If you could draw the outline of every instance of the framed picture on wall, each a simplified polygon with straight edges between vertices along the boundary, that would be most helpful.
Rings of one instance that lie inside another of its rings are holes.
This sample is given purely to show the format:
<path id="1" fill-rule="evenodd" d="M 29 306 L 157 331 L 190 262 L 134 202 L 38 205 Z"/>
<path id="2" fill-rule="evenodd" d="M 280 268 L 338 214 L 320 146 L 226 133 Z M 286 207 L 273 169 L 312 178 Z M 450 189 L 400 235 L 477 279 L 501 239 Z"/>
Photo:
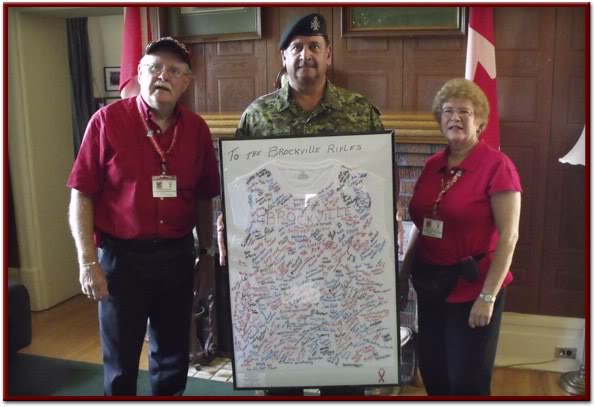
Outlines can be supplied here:
<path id="1" fill-rule="evenodd" d="M 120 67 L 104 67 L 104 71 L 105 91 L 119 91 L 120 69 Z"/>
<path id="2" fill-rule="evenodd" d="M 429 36 L 443 36 L 447 35 L 460 36 L 465 35 L 466 23 L 465 7 L 399 7 L 345 7 L 341 8 L 342 20 L 341 28 L 343 37 L 406 37 Z"/>
<path id="3" fill-rule="evenodd" d="M 186 43 L 192 43 L 257 39 L 262 38 L 261 25 L 261 7 L 168 7 L 160 9 L 160 13 L 165 13 L 168 26 L 168 35 Z"/>

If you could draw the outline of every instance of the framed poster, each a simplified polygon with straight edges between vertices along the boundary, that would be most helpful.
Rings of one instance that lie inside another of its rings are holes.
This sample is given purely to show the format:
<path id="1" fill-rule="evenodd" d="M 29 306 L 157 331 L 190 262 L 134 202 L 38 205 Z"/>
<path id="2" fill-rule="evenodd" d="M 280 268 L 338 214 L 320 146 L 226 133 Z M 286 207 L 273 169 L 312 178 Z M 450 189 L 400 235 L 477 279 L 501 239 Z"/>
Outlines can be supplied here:
<path id="1" fill-rule="evenodd" d="M 119 91 L 120 69 L 120 67 L 104 67 L 104 71 L 105 91 Z"/>
<path id="2" fill-rule="evenodd" d="M 392 7 L 345 7 L 341 8 L 342 18 L 342 37 L 397 37 L 427 36 L 464 35 L 466 27 L 465 8 L 461 7 L 418 7 L 394 6 Z"/>
<path id="3" fill-rule="evenodd" d="M 397 305 L 397 263 L 395 237 L 395 207 L 393 191 L 394 148 L 393 132 L 332 136 L 231 139 L 220 139 L 220 154 L 229 274 L 231 319 L 233 343 L 234 387 L 244 389 L 287 387 L 368 386 L 398 385 L 400 346 Z"/>
<path id="4" fill-rule="evenodd" d="M 171 7 L 162 9 L 167 11 L 167 19 L 171 36 L 185 43 L 194 43 L 220 41 L 229 41 L 253 39 L 258 39 L 262 37 L 261 30 L 261 9 L 257 7 Z"/>

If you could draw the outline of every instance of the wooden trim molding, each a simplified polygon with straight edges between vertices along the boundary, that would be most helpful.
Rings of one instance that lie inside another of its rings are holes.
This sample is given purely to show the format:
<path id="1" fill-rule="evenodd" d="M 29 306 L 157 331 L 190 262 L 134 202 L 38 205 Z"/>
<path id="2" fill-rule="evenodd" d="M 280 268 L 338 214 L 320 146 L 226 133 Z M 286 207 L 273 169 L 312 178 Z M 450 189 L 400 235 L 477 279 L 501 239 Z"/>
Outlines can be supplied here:
<path id="1" fill-rule="evenodd" d="M 387 114 L 380 116 L 385 129 L 391 129 L 395 131 L 395 142 L 400 143 L 431 144 L 446 144 L 446 140 L 441 134 L 440 130 L 431 113 L 425 113 L 401 113 Z M 215 114 L 206 113 L 200 115 L 207 123 L 210 129 L 213 139 L 222 138 L 229 138 L 233 137 L 239 122 L 241 114 L 237 113 Z"/>

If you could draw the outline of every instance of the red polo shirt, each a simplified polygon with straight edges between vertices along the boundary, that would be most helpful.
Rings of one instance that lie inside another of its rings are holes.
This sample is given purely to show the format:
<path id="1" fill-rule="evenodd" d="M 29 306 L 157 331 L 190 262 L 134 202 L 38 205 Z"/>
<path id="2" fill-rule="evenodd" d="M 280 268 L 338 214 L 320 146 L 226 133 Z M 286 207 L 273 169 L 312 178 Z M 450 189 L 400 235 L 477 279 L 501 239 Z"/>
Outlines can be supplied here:
<path id="1" fill-rule="evenodd" d="M 446 301 L 451 303 L 473 301 L 478 297 L 482 288 L 499 238 L 491 207 L 490 198 L 492 194 L 504 191 L 522 191 L 517 171 L 511 160 L 503 153 L 494 149 L 481 140 L 459 166 L 463 171 L 463 175 L 444 195 L 440 203 L 437 217 L 443 221 L 443 235 L 441 239 L 421 235 L 424 217 L 432 217 L 433 203 L 441 190 L 441 180 L 447 165 L 449 149 L 434 155 L 427 162 L 415 186 L 409 209 L 411 218 L 420 231 L 415 250 L 423 263 L 445 265 L 454 264 L 469 256 L 489 253 L 479 262 L 480 277 L 476 282 L 470 283 L 460 278 Z M 512 275 L 509 270 L 504 280 L 503 287 L 512 282 Z"/>
<path id="2" fill-rule="evenodd" d="M 159 134 L 159 127 L 154 123 L 148 106 L 140 96 L 115 102 L 101 109 L 93 115 L 87 127 L 83 141 L 69 178 L 67 185 L 91 197 L 94 203 L 94 223 L 96 234 L 103 232 L 118 238 L 128 239 L 177 238 L 189 234 L 196 223 L 196 203 L 198 199 L 208 199 L 219 195 L 219 174 L 210 132 L 204 120 L 180 104 L 175 111 L 175 123 L 163 134 Z M 167 175 L 174 175 L 177 179 L 177 198 L 154 198 L 152 191 L 152 177 L 161 174 L 160 158 L 146 135 L 146 129 L 140 114 L 154 131 L 155 138 L 163 151 L 167 151 L 172 141 L 174 132 L 177 126 L 177 141 L 167 158 Z"/>

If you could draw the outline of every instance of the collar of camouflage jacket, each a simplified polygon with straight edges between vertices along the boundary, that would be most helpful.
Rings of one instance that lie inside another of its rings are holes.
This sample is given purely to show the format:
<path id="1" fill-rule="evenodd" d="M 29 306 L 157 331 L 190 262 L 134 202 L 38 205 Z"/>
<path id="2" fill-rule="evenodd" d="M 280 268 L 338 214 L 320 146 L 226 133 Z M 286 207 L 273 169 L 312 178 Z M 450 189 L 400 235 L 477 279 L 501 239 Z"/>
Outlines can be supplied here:
<path id="1" fill-rule="evenodd" d="M 342 106 L 338 93 L 337 89 L 327 78 L 325 92 L 319 104 L 326 108 L 330 107 L 336 110 L 341 110 Z M 289 81 L 279 90 L 279 98 L 278 111 L 288 109 L 291 103 L 290 88 Z"/>

